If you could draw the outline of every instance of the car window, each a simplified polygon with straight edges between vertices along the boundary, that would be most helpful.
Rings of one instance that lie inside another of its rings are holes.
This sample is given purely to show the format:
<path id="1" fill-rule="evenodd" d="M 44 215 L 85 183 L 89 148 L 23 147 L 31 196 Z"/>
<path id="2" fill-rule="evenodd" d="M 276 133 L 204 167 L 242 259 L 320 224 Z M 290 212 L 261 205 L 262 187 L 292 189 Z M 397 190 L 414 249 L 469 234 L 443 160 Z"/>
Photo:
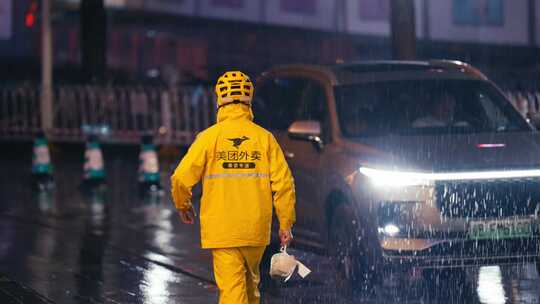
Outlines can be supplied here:
<path id="1" fill-rule="evenodd" d="M 455 133 L 492 132 L 531 130 L 525 121 L 499 93 L 487 82 L 472 80 L 438 79 L 440 80 L 424 80 L 392 81 L 343 86 L 336 88 L 336 95 L 340 125 L 343 135 L 347 137 L 375 136 L 392 133 L 397 134 L 432 134 Z"/>
<path id="2" fill-rule="evenodd" d="M 325 121 L 327 114 L 326 98 L 325 94 L 324 89 L 320 84 L 314 81 L 308 81 L 303 94 L 303 100 L 297 120 L 311 120 L 318 121 L 322 123 Z"/>
<path id="3" fill-rule="evenodd" d="M 269 79 L 262 84 L 260 88 L 255 94 L 253 102 L 253 109 L 255 118 L 255 122 L 267 129 L 274 130 L 285 131 L 299 115 L 302 98 L 307 84 L 307 80 L 302 78 L 286 77 L 278 77 Z"/>
<path id="4" fill-rule="evenodd" d="M 268 80 L 256 88 L 252 102 L 252 108 L 254 116 L 254 121 L 261 126 L 266 129 L 270 129 L 270 123 L 272 120 L 271 114 L 269 110 L 268 110 L 273 104 L 270 102 L 275 99 L 272 93 L 275 91 L 275 86 L 273 80 Z"/>
<path id="5" fill-rule="evenodd" d="M 296 120 L 311 120 L 318 121 L 321 125 L 322 133 L 322 137 L 325 142 L 329 142 L 330 129 L 328 115 L 327 99 L 324 88 L 319 82 L 312 80 L 308 80 L 307 84 L 304 91 L 302 104 L 301 105 L 300 111 Z"/>
<path id="6" fill-rule="evenodd" d="M 489 119 L 485 120 L 490 122 L 489 128 L 500 130 L 501 128 L 505 128 L 505 126 L 509 125 L 509 121 L 500 108 L 494 106 L 494 103 L 489 96 L 481 92 L 477 92 L 478 99 L 485 110 L 485 114 L 487 115 Z"/>

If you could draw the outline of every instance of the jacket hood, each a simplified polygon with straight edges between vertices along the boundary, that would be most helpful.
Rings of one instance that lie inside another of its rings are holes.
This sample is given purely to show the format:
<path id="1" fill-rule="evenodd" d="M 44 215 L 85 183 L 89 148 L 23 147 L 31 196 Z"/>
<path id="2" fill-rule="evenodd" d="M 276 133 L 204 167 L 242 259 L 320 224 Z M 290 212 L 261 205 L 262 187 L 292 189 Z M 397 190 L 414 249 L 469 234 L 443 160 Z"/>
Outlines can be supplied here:
<path id="1" fill-rule="evenodd" d="M 254 117 L 251 107 L 241 104 L 232 104 L 225 106 L 218 109 L 217 118 L 217 123 L 229 120 L 233 120 L 246 119 L 253 121 Z"/>

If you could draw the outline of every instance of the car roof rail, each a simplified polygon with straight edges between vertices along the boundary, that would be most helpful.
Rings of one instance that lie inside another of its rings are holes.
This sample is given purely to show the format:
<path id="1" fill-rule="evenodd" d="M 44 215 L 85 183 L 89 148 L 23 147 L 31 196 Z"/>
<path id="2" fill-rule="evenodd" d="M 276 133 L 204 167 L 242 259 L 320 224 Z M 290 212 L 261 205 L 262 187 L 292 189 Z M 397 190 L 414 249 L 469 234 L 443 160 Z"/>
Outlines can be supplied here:
<path id="1" fill-rule="evenodd" d="M 461 61 L 455 60 L 430 60 L 429 63 L 432 67 L 445 69 L 448 70 L 457 70 L 477 78 L 484 80 L 488 80 L 488 77 L 479 70 L 471 65 Z"/>
<path id="2" fill-rule="evenodd" d="M 414 61 L 382 60 L 366 61 L 361 61 L 342 63 L 334 66 L 338 69 L 345 71 L 356 73 L 383 72 L 415 71 L 438 69 L 449 71 L 454 71 L 464 73 L 470 76 L 485 80 L 489 79 L 485 75 L 476 68 L 466 63 L 455 60 L 440 60 Z"/>
<path id="3" fill-rule="evenodd" d="M 409 61 L 377 60 L 369 61 L 355 61 L 337 64 L 333 66 L 340 70 L 356 73 L 380 72 L 403 71 L 422 70 L 426 70 L 430 69 L 429 62 L 423 61 Z"/>

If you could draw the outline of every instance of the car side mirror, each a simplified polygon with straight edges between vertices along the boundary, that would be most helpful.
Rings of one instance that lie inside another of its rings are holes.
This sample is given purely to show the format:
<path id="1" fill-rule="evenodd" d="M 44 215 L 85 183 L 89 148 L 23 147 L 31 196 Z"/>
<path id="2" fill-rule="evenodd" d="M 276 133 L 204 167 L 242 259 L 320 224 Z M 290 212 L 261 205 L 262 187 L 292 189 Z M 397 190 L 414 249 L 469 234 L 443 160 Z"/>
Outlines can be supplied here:
<path id="1" fill-rule="evenodd" d="M 288 129 L 288 134 L 290 138 L 298 140 L 303 140 L 312 142 L 318 150 L 323 150 L 321 149 L 325 146 L 321 137 L 321 125 L 319 121 L 305 120 L 300 121 L 296 121 L 292 123 Z"/>

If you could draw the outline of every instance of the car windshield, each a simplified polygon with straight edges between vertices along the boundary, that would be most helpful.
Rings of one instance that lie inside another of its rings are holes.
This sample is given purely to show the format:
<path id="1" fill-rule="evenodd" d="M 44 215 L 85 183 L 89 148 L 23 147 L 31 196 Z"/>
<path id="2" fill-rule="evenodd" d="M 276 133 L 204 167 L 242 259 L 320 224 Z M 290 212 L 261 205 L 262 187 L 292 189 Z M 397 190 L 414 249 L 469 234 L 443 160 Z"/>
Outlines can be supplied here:
<path id="1" fill-rule="evenodd" d="M 422 80 L 390 81 L 338 86 L 335 90 L 341 128 L 343 136 L 350 137 L 377 136 L 391 134 L 409 135 L 496 132 L 519 131 L 531 131 L 530 127 L 508 101 L 487 82 L 475 80 L 436 79 L 438 80 Z"/>

